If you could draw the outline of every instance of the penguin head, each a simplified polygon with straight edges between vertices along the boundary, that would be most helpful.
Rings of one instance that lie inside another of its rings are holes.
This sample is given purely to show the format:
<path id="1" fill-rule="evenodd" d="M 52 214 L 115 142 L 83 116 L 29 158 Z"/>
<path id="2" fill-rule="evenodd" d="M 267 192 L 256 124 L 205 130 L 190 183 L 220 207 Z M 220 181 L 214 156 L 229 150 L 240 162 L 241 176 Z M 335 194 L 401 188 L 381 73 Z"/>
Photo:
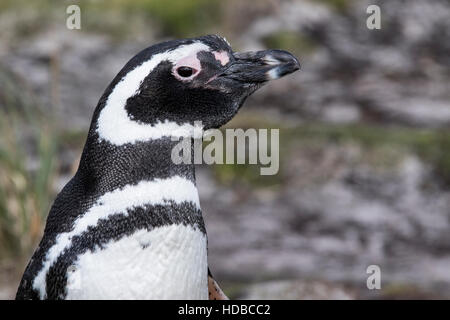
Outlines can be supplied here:
<path id="1" fill-rule="evenodd" d="M 99 130 L 108 135 L 107 130 L 114 131 L 117 136 L 122 129 L 139 131 L 145 130 L 145 126 L 156 126 L 160 124 L 192 125 L 196 121 L 201 122 L 204 129 L 219 127 L 229 121 L 236 113 L 249 95 L 268 81 L 291 73 L 301 68 L 298 60 L 288 52 L 281 50 L 270 50 L 241 53 L 235 53 L 225 39 L 214 34 L 202 37 L 164 42 L 150 47 L 142 51 L 130 60 L 112 82 L 100 102 L 101 106 L 99 122 Z M 125 121 L 129 126 L 124 129 Z M 137 125 L 130 126 L 130 121 Z M 130 131 L 123 134 L 129 135 Z"/>

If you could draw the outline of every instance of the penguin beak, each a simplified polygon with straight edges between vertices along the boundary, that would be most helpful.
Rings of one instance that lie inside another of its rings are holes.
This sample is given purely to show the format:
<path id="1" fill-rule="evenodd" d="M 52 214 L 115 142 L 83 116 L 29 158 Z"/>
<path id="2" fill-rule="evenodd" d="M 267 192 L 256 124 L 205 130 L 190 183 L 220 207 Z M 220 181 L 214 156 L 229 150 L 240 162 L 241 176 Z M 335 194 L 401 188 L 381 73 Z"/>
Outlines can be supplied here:
<path id="1" fill-rule="evenodd" d="M 235 59 L 231 62 L 226 70 L 220 75 L 233 80 L 249 84 L 261 84 L 270 80 L 277 79 L 294 72 L 300 69 L 300 64 L 297 58 L 288 52 L 283 50 L 263 50 L 263 51 L 239 53 L 234 53 L 233 55 Z"/>

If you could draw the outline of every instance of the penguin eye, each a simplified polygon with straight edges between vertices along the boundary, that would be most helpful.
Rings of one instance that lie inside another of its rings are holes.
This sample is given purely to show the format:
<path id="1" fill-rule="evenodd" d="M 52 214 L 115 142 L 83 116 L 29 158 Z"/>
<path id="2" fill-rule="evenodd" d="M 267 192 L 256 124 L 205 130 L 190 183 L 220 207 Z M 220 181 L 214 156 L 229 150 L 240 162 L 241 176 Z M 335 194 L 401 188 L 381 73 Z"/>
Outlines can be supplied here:
<path id="1" fill-rule="evenodd" d="M 190 67 L 184 66 L 180 66 L 182 67 L 177 68 L 177 70 L 176 70 L 179 76 L 186 78 L 192 76 L 197 70 L 194 69 Z"/>

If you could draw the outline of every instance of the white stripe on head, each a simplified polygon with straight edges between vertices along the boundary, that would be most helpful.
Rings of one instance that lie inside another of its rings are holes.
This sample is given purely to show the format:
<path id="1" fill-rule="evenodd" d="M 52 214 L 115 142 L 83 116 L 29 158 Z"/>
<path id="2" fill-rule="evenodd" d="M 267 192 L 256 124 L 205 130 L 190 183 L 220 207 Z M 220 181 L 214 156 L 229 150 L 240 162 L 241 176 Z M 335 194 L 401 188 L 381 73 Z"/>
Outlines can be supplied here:
<path id="1" fill-rule="evenodd" d="M 102 195 L 90 209 L 86 213 L 75 220 L 72 230 L 61 234 L 57 236 L 55 244 L 50 248 L 45 257 L 43 262 L 43 266 L 33 281 L 33 288 L 39 292 L 41 299 L 45 298 L 46 292 L 46 276 L 48 271 L 53 264 L 64 250 L 70 247 L 72 238 L 83 233 L 91 226 L 96 226 L 100 219 L 106 219 L 111 215 L 121 213 L 127 216 L 127 209 L 149 205 L 166 205 L 170 200 L 178 204 L 185 202 L 192 202 L 199 210 L 200 208 L 198 193 L 197 189 L 193 182 L 178 176 L 174 176 L 166 179 L 157 179 L 150 181 L 142 181 L 135 185 L 128 185 L 124 187 Z"/>
<path id="2" fill-rule="evenodd" d="M 150 59 L 146 61 L 125 75 L 116 85 L 109 96 L 104 107 L 100 113 L 97 123 L 97 131 L 100 138 L 116 145 L 123 145 L 123 144 L 162 138 L 164 136 L 173 136 L 178 137 L 191 136 L 195 126 L 188 124 L 180 125 L 174 122 L 169 121 L 159 122 L 153 125 L 139 123 L 130 119 L 125 109 L 127 99 L 137 94 L 140 86 L 143 81 L 152 71 L 156 67 L 163 61 L 168 61 L 175 63 L 179 60 L 200 51 L 209 50 L 208 46 L 198 41 L 188 45 L 182 45 L 173 50 L 153 55 Z"/>

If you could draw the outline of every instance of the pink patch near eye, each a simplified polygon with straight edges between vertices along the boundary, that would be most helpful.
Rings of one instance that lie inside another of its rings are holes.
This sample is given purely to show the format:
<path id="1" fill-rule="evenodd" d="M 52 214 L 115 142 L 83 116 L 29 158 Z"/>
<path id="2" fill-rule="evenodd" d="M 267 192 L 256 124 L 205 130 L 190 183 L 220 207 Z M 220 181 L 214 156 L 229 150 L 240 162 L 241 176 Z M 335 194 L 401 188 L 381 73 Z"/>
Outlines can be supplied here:
<path id="1" fill-rule="evenodd" d="M 196 56 L 197 55 L 191 55 L 178 60 L 176 65 L 177 67 L 184 66 L 190 67 L 197 70 L 200 70 L 201 68 L 200 62 Z"/>
<path id="2" fill-rule="evenodd" d="M 221 52 L 214 51 L 213 53 L 216 60 L 220 61 L 223 66 L 227 64 L 229 61 L 230 60 L 229 57 L 228 53 L 225 51 L 219 51 Z"/>
<path id="3" fill-rule="evenodd" d="M 200 62 L 197 57 L 195 53 L 194 55 L 187 56 L 177 61 L 176 65 L 174 67 L 174 73 L 175 77 L 181 80 L 185 81 L 190 79 L 201 71 L 201 66 Z M 189 67 L 195 70 L 191 77 L 187 78 L 183 78 L 178 75 L 176 71 L 176 70 L 181 67 Z"/>

